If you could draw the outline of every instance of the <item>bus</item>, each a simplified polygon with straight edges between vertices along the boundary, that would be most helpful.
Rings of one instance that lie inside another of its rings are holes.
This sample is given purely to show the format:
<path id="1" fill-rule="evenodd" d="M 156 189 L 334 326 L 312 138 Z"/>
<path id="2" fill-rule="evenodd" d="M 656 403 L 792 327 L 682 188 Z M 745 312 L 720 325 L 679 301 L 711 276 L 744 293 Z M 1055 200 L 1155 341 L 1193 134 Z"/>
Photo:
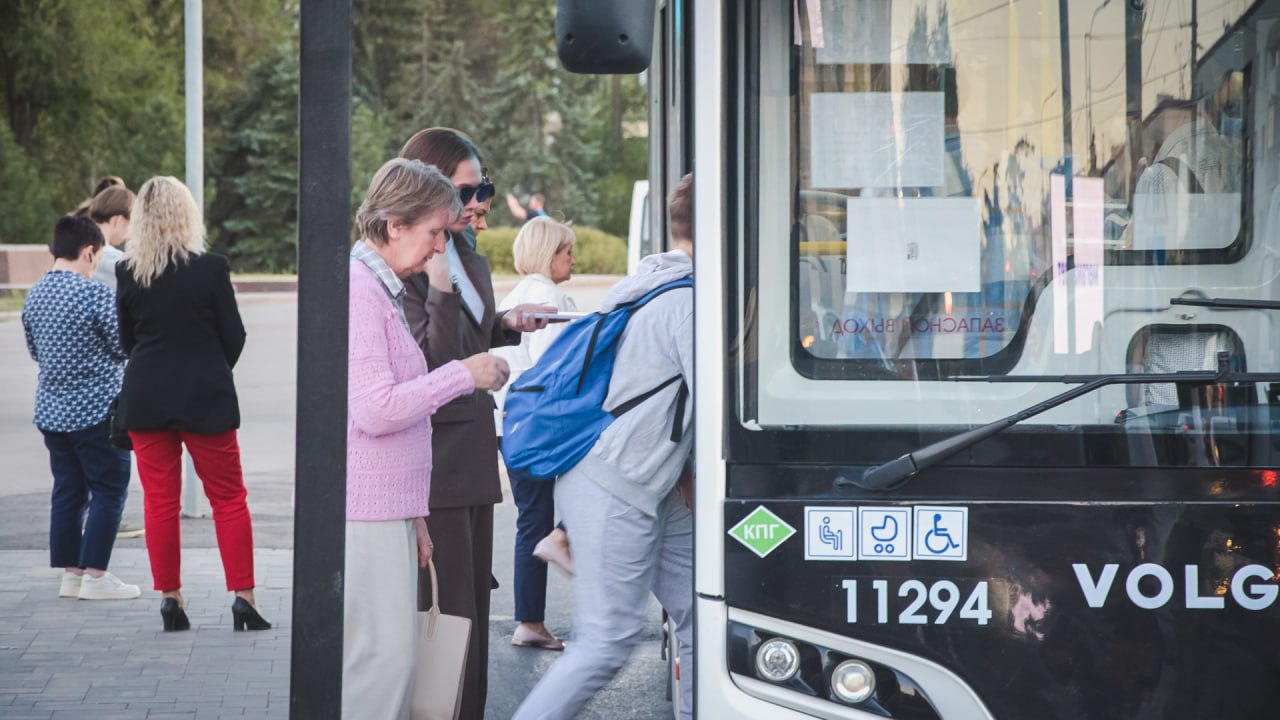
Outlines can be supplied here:
<path id="1" fill-rule="evenodd" d="M 615 4 L 560 1 L 557 34 L 562 60 L 572 70 L 649 73 L 652 198 L 663 198 L 683 172 L 695 173 L 696 429 L 696 666 L 678 681 L 695 683 L 695 712 L 700 718 L 1273 718 L 1280 710 L 1280 235 L 1280 0 L 896 0 L 664 0 Z M 665 236 L 660 203 L 649 212 L 654 242 Z"/>

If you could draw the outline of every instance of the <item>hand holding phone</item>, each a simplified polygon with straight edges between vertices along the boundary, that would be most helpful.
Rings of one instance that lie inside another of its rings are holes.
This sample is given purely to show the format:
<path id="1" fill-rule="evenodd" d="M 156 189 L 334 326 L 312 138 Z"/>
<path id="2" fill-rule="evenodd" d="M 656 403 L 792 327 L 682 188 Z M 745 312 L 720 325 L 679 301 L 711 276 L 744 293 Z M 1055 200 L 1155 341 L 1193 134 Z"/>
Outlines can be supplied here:
<path id="1" fill-rule="evenodd" d="M 556 312 L 540 312 L 534 313 L 535 317 L 542 319 L 546 319 L 548 323 L 556 323 L 569 322 L 588 315 L 584 312 L 560 311 Z"/>

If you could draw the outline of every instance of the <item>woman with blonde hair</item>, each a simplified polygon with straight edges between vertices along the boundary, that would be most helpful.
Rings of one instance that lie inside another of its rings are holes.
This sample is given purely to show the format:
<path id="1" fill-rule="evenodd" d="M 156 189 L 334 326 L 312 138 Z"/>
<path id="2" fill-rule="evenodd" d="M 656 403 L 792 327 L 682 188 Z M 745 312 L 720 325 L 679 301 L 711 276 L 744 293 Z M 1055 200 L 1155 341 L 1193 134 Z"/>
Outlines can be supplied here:
<path id="1" fill-rule="evenodd" d="M 185 444 L 210 501 L 228 590 L 235 593 L 232 609 L 234 630 L 265 630 L 272 625 L 258 613 L 255 601 L 252 527 L 246 497 L 236 431 L 241 421 L 232 370 L 240 356 L 246 337 L 230 280 L 228 260 L 205 251 L 202 215 L 187 187 L 173 177 L 158 177 L 148 180 L 138 192 L 131 214 L 130 239 L 117 269 L 117 303 L 121 341 L 129 358 L 120 395 L 119 422 L 130 433 L 143 490 L 147 545 L 155 589 L 162 592 L 161 614 L 165 631 L 190 629 L 181 594 L 179 513 L 182 484 L 181 451 Z"/>
<path id="2" fill-rule="evenodd" d="M 507 468 L 511 491 L 518 510 L 514 565 L 515 620 L 519 623 L 512 637 L 513 645 L 563 651 L 564 645 L 545 625 L 547 566 L 538 559 L 554 563 L 567 572 L 572 572 L 566 531 L 554 527 L 554 482 L 534 479 L 524 473 Z M 575 261 L 573 250 L 576 238 L 570 227 L 546 217 L 535 217 L 522 226 L 514 241 L 512 249 L 515 268 L 524 278 L 499 304 L 499 311 L 524 303 L 553 306 L 560 312 L 577 311 L 575 302 L 556 286 L 570 278 Z M 524 371 L 533 366 L 563 329 L 564 324 L 555 324 L 538 331 L 524 334 L 519 345 L 493 350 L 510 364 L 512 383 Z M 505 397 L 505 389 L 495 397 L 500 413 Z"/>

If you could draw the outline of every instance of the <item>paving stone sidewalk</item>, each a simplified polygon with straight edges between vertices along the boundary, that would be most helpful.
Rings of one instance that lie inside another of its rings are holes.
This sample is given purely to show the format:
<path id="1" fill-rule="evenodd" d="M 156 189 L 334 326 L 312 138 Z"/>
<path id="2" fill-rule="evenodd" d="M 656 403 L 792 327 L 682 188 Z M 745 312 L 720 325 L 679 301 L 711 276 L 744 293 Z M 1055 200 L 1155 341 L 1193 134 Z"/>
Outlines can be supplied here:
<path id="1" fill-rule="evenodd" d="M 183 554 L 184 594 L 192 627 L 188 632 L 163 633 L 159 613 L 159 594 L 153 591 L 145 549 L 117 548 L 112 557 L 111 572 L 143 588 L 142 598 L 125 601 L 86 601 L 58 598 L 60 571 L 47 567 L 47 551 L 22 550 L 0 551 L 0 576 L 7 580 L 0 592 L 0 718 L 7 720 L 147 720 L 236 718 L 283 719 L 288 717 L 292 551 L 259 549 L 255 553 L 258 606 L 275 627 L 261 632 L 232 632 L 231 594 L 226 591 L 217 549 L 186 549 Z"/>

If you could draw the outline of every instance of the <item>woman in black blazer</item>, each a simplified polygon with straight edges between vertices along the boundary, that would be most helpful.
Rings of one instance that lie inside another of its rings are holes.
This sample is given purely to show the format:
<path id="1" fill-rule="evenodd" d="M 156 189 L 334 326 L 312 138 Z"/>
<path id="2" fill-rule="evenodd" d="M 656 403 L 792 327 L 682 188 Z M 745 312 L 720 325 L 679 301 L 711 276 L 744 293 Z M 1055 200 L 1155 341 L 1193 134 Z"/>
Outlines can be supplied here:
<path id="1" fill-rule="evenodd" d="M 188 189 L 174 177 L 155 177 L 143 184 L 131 213 L 131 230 L 123 259 L 117 266 L 117 299 L 121 341 L 129 358 L 120 395 L 119 420 L 132 440 L 144 493 L 144 513 L 155 589 L 163 593 L 161 612 L 165 631 L 189 629 L 181 595 L 179 526 L 182 445 L 189 451 L 211 504 L 228 590 L 236 593 L 232 608 L 235 630 L 270 628 L 270 624 L 255 610 L 252 533 L 236 433 L 240 420 L 232 370 L 244 346 L 245 332 L 237 307 L 226 258 L 203 252 L 204 229 L 200 211 Z"/>

